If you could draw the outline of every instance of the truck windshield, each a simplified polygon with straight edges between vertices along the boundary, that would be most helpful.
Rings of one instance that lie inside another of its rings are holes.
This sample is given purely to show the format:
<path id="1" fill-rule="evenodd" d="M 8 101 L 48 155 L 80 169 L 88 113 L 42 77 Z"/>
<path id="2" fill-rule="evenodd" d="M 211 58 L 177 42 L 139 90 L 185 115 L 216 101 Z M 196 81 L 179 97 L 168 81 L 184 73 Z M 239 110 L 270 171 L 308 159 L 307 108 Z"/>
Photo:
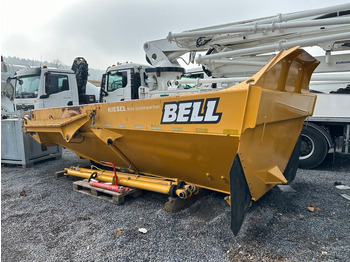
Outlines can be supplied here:
<path id="1" fill-rule="evenodd" d="M 109 73 L 108 80 L 107 91 L 110 92 L 120 88 L 122 88 L 126 86 L 125 80 L 126 82 L 126 74 L 122 74 L 125 72 L 116 72 L 118 73 L 110 74 Z"/>
<path id="2" fill-rule="evenodd" d="M 19 76 L 16 82 L 15 94 L 15 98 L 36 98 L 38 95 L 38 91 L 40 79 L 40 75 L 31 75 L 27 76 Z"/>

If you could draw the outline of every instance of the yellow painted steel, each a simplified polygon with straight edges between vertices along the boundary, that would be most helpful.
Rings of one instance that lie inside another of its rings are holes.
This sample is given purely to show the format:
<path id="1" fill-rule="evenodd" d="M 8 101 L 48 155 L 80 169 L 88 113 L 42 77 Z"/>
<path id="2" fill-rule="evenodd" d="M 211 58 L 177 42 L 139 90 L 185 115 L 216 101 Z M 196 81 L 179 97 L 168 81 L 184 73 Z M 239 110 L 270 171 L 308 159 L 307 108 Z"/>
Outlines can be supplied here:
<path id="1" fill-rule="evenodd" d="M 316 96 L 308 93 L 308 86 L 311 75 L 318 63 L 314 58 L 304 51 L 296 47 L 286 51 L 282 51 L 255 75 L 238 85 L 219 91 L 187 95 L 180 95 L 168 97 L 72 107 L 36 110 L 32 114 L 31 119 L 26 121 L 25 126 L 27 132 L 31 132 L 36 140 L 45 144 L 57 144 L 70 149 L 79 156 L 96 162 L 103 161 L 114 162 L 119 168 L 128 168 L 136 172 L 162 177 L 175 178 L 200 187 L 230 194 L 229 173 L 234 157 L 238 154 L 250 192 L 252 199 L 256 200 L 278 183 L 286 183 L 283 174 L 300 133 L 305 117 L 311 115 L 315 104 Z M 167 105 L 178 107 L 177 116 L 173 118 L 175 111 L 166 111 Z M 170 122 L 164 121 L 166 112 Z M 186 119 L 182 123 L 177 119 Z"/>

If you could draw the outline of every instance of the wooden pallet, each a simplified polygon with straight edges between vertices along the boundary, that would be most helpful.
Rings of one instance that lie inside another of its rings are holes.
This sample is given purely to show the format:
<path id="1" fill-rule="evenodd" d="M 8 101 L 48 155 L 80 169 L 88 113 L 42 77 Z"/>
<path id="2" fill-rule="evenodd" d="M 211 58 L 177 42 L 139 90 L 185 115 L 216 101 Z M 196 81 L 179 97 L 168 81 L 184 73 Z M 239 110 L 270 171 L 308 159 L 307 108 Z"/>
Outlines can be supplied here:
<path id="1" fill-rule="evenodd" d="M 81 180 L 73 182 L 73 190 L 81 193 L 90 195 L 98 198 L 101 199 L 107 200 L 112 203 L 115 204 L 119 205 L 124 203 L 125 201 L 124 197 L 127 196 L 137 197 L 141 195 L 143 190 L 132 188 L 128 191 L 121 193 L 96 187 L 94 187 L 89 184 L 87 179 L 83 179 L 85 180 Z"/>

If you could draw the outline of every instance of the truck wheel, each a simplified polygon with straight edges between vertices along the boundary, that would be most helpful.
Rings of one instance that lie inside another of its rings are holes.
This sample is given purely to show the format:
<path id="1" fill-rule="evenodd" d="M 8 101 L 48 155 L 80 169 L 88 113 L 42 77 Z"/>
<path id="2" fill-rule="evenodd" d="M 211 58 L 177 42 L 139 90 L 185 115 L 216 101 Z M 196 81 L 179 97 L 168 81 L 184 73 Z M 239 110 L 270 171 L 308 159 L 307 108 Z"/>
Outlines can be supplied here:
<path id="1" fill-rule="evenodd" d="M 315 167 L 322 163 L 326 156 L 328 152 L 328 145 L 326 140 L 322 134 L 317 130 L 313 128 L 306 127 L 304 126 L 301 133 L 301 141 L 299 161 L 299 168 L 310 169 Z"/>

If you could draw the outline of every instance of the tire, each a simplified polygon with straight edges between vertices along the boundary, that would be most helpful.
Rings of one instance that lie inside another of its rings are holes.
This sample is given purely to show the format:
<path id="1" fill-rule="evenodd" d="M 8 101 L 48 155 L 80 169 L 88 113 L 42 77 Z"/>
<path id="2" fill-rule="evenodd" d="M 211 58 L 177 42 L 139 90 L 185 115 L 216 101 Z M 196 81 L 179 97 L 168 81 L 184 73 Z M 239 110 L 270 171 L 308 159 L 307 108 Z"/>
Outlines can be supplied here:
<path id="1" fill-rule="evenodd" d="M 305 169 L 310 169 L 315 167 L 322 163 L 326 157 L 328 152 L 328 144 L 325 138 L 321 132 L 316 129 L 309 127 L 304 126 L 301 133 L 301 141 L 299 161 L 299 167 Z"/>

